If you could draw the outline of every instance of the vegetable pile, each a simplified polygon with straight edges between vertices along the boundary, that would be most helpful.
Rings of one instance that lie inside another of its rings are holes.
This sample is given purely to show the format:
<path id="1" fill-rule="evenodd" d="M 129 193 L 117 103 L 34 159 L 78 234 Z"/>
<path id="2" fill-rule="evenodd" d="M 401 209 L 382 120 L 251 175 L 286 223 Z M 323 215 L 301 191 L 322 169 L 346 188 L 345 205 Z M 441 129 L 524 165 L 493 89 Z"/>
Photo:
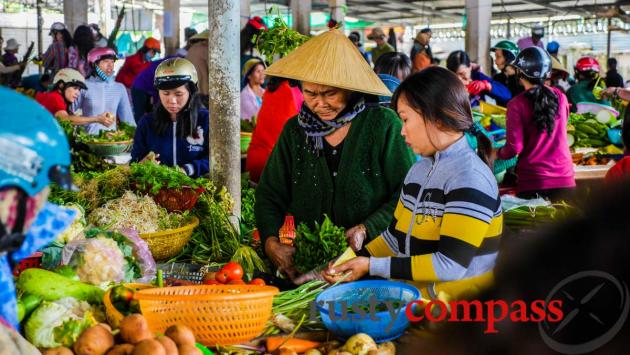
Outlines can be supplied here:
<path id="1" fill-rule="evenodd" d="M 112 131 L 108 130 L 104 130 L 100 131 L 98 135 L 91 135 L 86 132 L 82 127 L 77 128 L 75 133 L 78 141 L 85 143 L 110 143 L 125 142 L 129 141 L 133 139 L 135 134 L 135 127 L 122 122 L 118 126 L 118 130 Z"/>
<path id="2" fill-rule="evenodd" d="M 298 271 L 305 273 L 338 256 L 344 252 L 348 246 L 345 236 L 345 230 L 334 225 L 328 216 L 324 216 L 324 220 L 321 225 L 315 221 L 314 229 L 310 229 L 307 224 L 301 223 L 297 228 L 296 233 L 297 235 L 294 242 L 296 250 L 294 257 L 294 262 Z"/>
<path id="3" fill-rule="evenodd" d="M 190 220 L 186 214 L 169 213 L 163 208 L 157 205 L 151 197 L 145 195 L 141 197 L 136 195 L 130 191 L 126 191 L 122 197 L 111 200 L 103 205 L 103 206 L 92 211 L 88 217 L 88 221 L 95 226 L 102 227 L 113 230 L 128 229 L 134 229 L 140 234 L 156 232 L 169 229 L 175 229 L 187 224 Z"/>
<path id="4" fill-rule="evenodd" d="M 609 117 L 607 112 L 603 111 L 606 117 L 599 119 L 599 117 L 591 113 L 584 113 L 582 114 L 570 113 L 569 125 L 567 127 L 569 146 L 573 148 L 586 147 L 592 147 L 597 148 L 606 146 L 611 144 L 607 134 L 608 129 L 615 124 Z"/>
<path id="5" fill-rule="evenodd" d="M 568 217 L 575 212 L 574 208 L 564 202 L 553 204 L 542 199 L 528 200 L 523 200 L 512 196 L 504 195 L 502 198 L 502 206 L 504 210 L 503 215 L 505 226 L 513 230 L 528 229 L 535 228 L 542 225 L 551 223 Z"/>

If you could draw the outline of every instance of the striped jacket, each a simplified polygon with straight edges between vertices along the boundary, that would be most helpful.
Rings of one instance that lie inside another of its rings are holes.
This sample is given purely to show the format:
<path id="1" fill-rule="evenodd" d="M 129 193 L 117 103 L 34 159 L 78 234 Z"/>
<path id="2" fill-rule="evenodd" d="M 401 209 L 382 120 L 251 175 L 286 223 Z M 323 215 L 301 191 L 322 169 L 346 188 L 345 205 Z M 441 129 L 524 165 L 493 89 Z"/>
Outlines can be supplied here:
<path id="1" fill-rule="evenodd" d="M 445 150 L 437 153 L 434 158 L 423 159 L 416 163 L 407 174 L 391 224 L 385 232 L 368 244 L 362 254 L 370 256 L 370 275 L 391 278 L 430 282 L 458 280 L 482 274 L 492 269 L 497 255 L 502 228 L 502 214 L 497 183 L 491 171 L 469 146 L 466 139 L 463 137 Z"/>

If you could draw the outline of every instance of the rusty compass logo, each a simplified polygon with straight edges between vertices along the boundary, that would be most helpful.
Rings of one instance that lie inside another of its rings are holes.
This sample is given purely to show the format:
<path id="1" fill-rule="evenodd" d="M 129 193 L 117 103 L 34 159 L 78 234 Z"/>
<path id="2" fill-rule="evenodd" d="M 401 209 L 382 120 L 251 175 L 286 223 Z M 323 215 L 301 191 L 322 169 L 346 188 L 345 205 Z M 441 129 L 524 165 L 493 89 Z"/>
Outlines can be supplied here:
<path id="1" fill-rule="evenodd" d="M 552 349 L 563 354 L 584 354 L 598 349 L 613 339 L 622 328 L 627 318 L 630 307 L 630 302 L 627 285 L 606 272 L 593 270 L 576 273 L 566 278 L 556 285 L 548 295 L 546 300 L 547 304 L 552 300 L 562 300 L 563 319 L 558 323 L 540 322 L 539 331 L 544 342 Z"/>

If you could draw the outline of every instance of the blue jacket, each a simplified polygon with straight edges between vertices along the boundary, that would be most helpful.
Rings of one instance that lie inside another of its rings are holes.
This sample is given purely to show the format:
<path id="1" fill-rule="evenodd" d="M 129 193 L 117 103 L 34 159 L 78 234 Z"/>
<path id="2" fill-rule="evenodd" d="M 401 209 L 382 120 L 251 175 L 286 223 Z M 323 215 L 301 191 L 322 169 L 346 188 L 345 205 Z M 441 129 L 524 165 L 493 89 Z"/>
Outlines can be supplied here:
<path id="1" fill-rule="evenodd" d="M 472 80 L 484 80 L 490 82 L 492 86 L 492 88 L 490 92 L 486 94 L 494 99 L 497 103 L 497 105 L 505 107 L 507 103 L 512 97 L 512 95 L 508 88 L 501 83 L 493 79 L 478 71 L 472 71 L 471 76 Z M 471 106 L 478 106 L 477 97 L 471 99 Z M 485 95 L 481 95 L 480 99 L 483 100 Z"/>
<path id="2" fill-rule="evenodd" d="M 153 130 L 152 125 L 154 118 L 152 112 L 141 118 L 135 133 L 134 142 L 131 154 L 133 162 L 140 161 L 151 151 L 159 155 L 160 162 L 169 166 L 178 166 L 183 168 L 189 176 L 199 177 L 209 172 L 209 115 L 207 109 L 200 109 L 198 115 L 198 124 L 197 131 L 202 130 L 201 135 L 203 138 L 196 142 L 192 141 L 192 137 L 187 137 L 186 139 L 178 138 L 175 134 L 177 122 L 173 123 L 172 128 L 164 135 L 159 135 Z"/>

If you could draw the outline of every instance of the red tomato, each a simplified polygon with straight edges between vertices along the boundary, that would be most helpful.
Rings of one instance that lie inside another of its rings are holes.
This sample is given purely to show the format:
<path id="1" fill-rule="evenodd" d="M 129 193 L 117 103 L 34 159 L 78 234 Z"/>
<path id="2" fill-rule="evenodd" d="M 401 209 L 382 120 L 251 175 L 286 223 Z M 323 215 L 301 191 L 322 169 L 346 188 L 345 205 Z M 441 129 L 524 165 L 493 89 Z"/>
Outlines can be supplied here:
<path id="1" fill-rule="evenodd" d="M 232 280 L 227 283 L 230 285 L 245 285 L 246 283 L 242 280 Z"/>
<path id="2" fill-rule="evenodd" d="M 243 271 L 242 266 L 235 262 L 229 262 L 218 272 L 220 273 L 224 273 L 227 277 L 227 281 L 238 280 L 242 280 L 243 275 Z"/>
<path id="3" fill-rule="evenodd" d="M 227 274 L 222 270 L 221 270 L 215 274 L 215 280 L 221 284 L 225 284 L 229 281 L 227 278 Z"/>
<path id="4" fill-rule="evenodd" d="M 251 280 L 249 284 L 251 285 L 264 286 L 266 285 L 265 281 L 263 279 L 259 278 L 254 278 L 256 279 Z"/>
<path id="5" fill-rule="evenodd" d="M 221 283 L 215 280 L 213 280 L 207 279 L 209 280 L 204 280 L 203 283 L 207 285 L 220 285 Z"/>

